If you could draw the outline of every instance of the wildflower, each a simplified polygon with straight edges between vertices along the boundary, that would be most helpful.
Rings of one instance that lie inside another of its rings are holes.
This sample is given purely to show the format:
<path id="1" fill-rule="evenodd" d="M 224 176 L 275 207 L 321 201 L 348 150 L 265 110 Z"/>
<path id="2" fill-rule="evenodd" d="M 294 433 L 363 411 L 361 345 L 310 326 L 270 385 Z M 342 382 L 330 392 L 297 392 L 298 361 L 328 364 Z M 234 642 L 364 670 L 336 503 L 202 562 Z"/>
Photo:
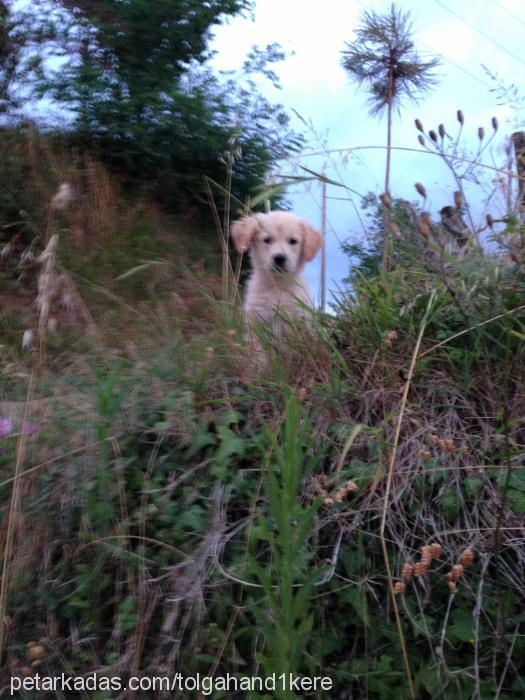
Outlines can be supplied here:
<path id="1" fill-rule="evenodd" d="M 0 418 L 0 438 L 4 438 L 8 437 L 12 434 L 13 430 L 13 426 L 12 421 L 8 418 Z"/>
<path id="2" fill-rule="evenodd" d="M 31 437 L 37 433 L 38 433 L 41 427 L 39 424 L 29 421 L 25 421 L 22 426 L 21 432 L 24 437 Z"/>

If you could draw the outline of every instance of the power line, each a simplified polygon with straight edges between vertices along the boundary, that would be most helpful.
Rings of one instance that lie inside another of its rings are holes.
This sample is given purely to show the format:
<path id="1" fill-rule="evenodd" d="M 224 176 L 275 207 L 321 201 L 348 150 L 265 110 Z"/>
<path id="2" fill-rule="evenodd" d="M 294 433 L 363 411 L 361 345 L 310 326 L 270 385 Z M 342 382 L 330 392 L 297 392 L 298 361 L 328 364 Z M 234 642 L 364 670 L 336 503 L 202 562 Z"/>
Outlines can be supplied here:
<path id="1" fill-rule="evenodd" d="M 434 54 L 438 56 L 475 80 L 487 88 L 492 90 L 492 86 L 478 76 L 472 73 L 468 70 L 443 54 L 437 51 L 425 43 L 420 41 L 418 42 L 425 47 Z"/>
<path id="2" fill-rule="evenodd" d="M 525 66 L 525 61 L 502 45 L 497 42 L 491 37 L 487 34 L 478 28 L 468 20 L 463 17 L 439 0 L 434 0 L 435 2 L 469 26 L 488 41 L 505 53 Z"/>
<path id="3" fill-rule="evenodd" d="M 525 21 L 511 11 L 509 9 L 502 5 L 496 0 L 492 0 L 493 3 L 498 7 L 505 12 L 514 19 L 521 23 L 521 24 L 525 26 Z"/>

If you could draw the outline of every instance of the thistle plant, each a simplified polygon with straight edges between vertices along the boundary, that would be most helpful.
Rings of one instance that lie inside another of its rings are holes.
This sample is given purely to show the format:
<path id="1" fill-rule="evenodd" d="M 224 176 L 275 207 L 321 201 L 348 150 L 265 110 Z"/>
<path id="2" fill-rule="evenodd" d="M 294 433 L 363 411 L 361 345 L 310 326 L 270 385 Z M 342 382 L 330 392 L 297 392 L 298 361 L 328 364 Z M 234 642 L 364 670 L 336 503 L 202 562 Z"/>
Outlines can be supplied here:
<path id="1" fill-rule="evenodd" d="M 392 140 L 392 125 L 394 111 L 400 111 L 403 99 L 407 98 L 416 104 L 420 96 L 429 91 L 436 81 L 434 70 L 440 63 L 436 58 L 425 60 L 421 59 L 414 46 L 412 25 L 409 13 L 401 11 L 393 3 L 386 14 L 380 14 L 372 10 L 364 11 L 355 33 L 355 41 L 347 43 L 347 47 L 343 52 L 342 65 L 359 86 L 367 86 L 369 91 L 369 106 L 371 115 L 381 117 L 387 112 L 387 155 L 385 173 L 385 199 L 390 200 L 390 183 Z M 389 261 L 389 228 L 390 220 L 389 207 L 384 205 L 384 232 L 383 271 L 387 272 Z"/>

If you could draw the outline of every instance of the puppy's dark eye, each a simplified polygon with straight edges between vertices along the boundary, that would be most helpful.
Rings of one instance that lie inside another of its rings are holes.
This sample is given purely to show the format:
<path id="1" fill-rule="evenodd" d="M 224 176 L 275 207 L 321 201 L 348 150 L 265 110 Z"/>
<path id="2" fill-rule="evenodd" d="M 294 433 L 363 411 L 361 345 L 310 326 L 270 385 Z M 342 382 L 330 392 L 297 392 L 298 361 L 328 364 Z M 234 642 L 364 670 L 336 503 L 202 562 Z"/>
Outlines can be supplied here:
<path id="1" fill-rule="evenodd" d="M 269 244 L 272 243 L 272 239 L 273 240 L 270 236 L 266 236 L 263 240 L 263 241 L 265 244 Z"/>
<path id="2" fill-rule="evenodd" d="M 298 243 L 298 239 L 294 238 L 289 238 L 288 241 L 289 244 L 292 245 L 296 245 Z"/>

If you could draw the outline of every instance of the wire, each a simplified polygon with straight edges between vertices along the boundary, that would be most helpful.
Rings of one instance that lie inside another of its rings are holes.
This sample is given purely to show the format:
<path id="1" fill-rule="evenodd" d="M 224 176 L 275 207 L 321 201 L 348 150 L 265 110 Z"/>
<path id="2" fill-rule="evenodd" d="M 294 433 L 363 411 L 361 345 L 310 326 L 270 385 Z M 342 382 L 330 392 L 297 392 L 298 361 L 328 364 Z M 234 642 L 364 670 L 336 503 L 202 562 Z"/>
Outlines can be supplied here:
<path id="1" fill-rule="evenodd" d="M 479 77 L 455 62 L 443 54 L 437 51 L 427 44 L 423 42 L 419 41 L 420 44 L 425 47 L 434 54 L 438 56 L 455 67 L 487 88 L 492 89 L 491 85 Z"/>
<path id="2" fill-rule="evenodd" d="M 463 17 L 439 0 L 433 0 L 435 2 L 469 26 L 488 41 L 505 53 L 525 66 L 525 60 L 519 57 L 515 54 L 507 49 L 502 45 L 497 42 L 488 35 L 478 28 L 468 20 Z"/>
<path id="3" fill-rule="evenodd" d="M 511 11 L 509 9 L 502 5 L 496 0 L 492 0 L 493 3 L 498 7 L 520 23 L 525 26 L 525 21 Z"/>

